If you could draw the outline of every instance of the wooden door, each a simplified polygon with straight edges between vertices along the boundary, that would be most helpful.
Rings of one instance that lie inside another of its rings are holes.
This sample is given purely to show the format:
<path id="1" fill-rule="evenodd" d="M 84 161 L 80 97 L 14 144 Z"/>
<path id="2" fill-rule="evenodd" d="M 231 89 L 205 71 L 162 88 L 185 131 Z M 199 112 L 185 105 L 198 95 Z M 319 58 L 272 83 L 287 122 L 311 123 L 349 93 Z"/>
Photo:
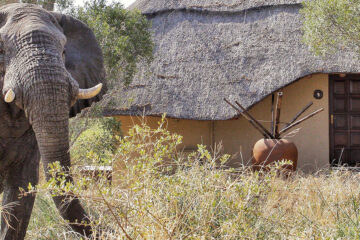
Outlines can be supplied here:
<path id="1" fill-rule="evenodd" d="M 329 79 L 330 103 L 329 109 L 330 115 L 330 160 L 332 165 L 360 166 L 360 75 L 356 74 L 349 74 L 344 77 L 340 77 L 339 75 L 330 75 Z"/>

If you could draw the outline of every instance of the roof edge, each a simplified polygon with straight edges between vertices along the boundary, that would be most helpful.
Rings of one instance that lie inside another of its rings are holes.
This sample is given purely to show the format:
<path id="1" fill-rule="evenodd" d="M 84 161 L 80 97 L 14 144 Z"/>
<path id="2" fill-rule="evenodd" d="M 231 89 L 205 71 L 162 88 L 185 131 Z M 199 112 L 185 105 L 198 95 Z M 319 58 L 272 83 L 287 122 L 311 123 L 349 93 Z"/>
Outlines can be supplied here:
<path id="1" fill-rule="evenodd" d="M 185 12 L 206 13 L 226 13 L 230 14 L 241 13 L 248 11 L 253 11 L 274 7 L 282 7 L 297 6 L 301 7 L 303 3 L 286 3 L 284 4 L 272 4 L 253 7 L 245 8 L 247 9 L 235 10 L 232 11 L 228 10 L 216 10 L 206 9 L 208 8 L 203 9 L 199 7 L 187 7 L 171 8 L 158 10 L 141 12 L 143 13 L 142 14 L 149 17 L 153 17 L 159 14 L 163 14 L 172 12 L 176 11 L 181 12 Z M 134 3 L 127 8 L 129 10 L 136 10 L 136 8 L 131 6 L 134 4 Z"/>
<path id="2" fill-rule="evenodd" d="M 208 118 L 194 115 L 192 118 L 177 116 L 170 113 L 157 113 L 151 112 L 152 109 L 151 104 L 147 104 L 140 106 L 135 104 L 127 108 L 121 109 L 105 109 L 103 112 L 103 116 L 107 117 L 118 116 L 125 116 L 142 117 L 146 116 L 153 117 L 160 117 L 165 114 L 167 118 L 187 120 L 208 121 L 222 121 L 234 119 L 242 116 L 234 110 L 234 114 L 229 117 L 221 118 L 222 117 L 216 118 Z M 311 75 L 318 74 L 339 74 L 343 73 L 350 74 L 360 74 L 360 72 L 342 72 L 322 71 L 324 72 L 318 71 L 320 72 L 315 72 L 309 73 L 302 75 L 289 83 L 276 89 L 272 92 L 266 95 L 259 100 L 255 102 L 251 105 L 244 109 L 248 110 L 252 109 L 255 105 L 263 100 L 275 92 Z"/>

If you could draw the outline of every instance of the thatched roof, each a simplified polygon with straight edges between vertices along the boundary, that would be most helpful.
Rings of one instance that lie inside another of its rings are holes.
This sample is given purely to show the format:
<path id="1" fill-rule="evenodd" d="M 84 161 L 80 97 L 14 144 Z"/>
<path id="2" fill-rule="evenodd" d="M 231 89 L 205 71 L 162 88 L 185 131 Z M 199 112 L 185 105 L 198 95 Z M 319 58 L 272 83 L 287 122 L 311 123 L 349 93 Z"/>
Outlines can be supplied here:
<path id="1" fill-rule="evenodd" d="M 304 0 L 224 0 L 160 0 L 138 0 L 130 6 L 129 5 L 129 9 L 139 9 L 144 14 L 155 14 L 164 11 L 191 9 L 201 10 L 229 12 L 236 11 L 240 11 L 255 8 L 267 6 L 281 5 L 286 4 L 294 4 L 302 2 Z"/>
<path id="2" fill-rule="evenodd" d="M 141 66 L 139 71 L 131 85 L 120 93 L 122 99 L 114 109 L 106 111 L 108 115 L 129 115 L 134 114 L 159 115 L 166 112 L 169 117 L 188 119 L 211 120 L 222 120 L 234 118 L 238 114 L 223 101 L 224 97 L 238 101 L 248 108 L 273 92 L 307 75 L 315 73 L 350 72 L 360 72 L 360 65 L 355 53 L 344 52 L 325 58 L 315 57 L 301 41 L 302 33 L 301 29 L 302 25 L 299 12 L 301 5 L 298 0 L 187 0 L 138 0 L 130 8 L 138 8 L 152 20 L 155 46 L 154 60 L 149 67 Z"/>

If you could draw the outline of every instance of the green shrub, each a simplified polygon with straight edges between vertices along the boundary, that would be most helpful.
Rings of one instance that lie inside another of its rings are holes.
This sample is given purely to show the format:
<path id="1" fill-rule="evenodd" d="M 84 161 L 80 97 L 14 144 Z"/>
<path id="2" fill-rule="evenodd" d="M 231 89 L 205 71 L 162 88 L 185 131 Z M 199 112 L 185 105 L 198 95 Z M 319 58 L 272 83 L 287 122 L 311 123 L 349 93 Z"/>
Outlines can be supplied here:
<path id="1" fill-rule="evenodd" d="M 87 118 L 81 119 L 72 122 L 70 130 L 72 143 L 70 154 L 71 153 L 72 162 L 75 164 L 88 165 L 111 165 L 114 154 L 119 144 L 121 131 L 121 123 L 114 118 L 92 119 Z"/>
<path id="2" fill-rule="evenodd" d="M 152 59 L 153 55 L 153 43 L 151 37 L 151 23 L 138 11 L 129 11 L 123 8 L 123 4 L 114 2 L 108 4 L 106 0 L 86 0 L 83 7 L 73 10 L 71 14 L 86 23 L 94 32 L 102 48 L 108 78 L 112 87 L 119 86 L 119 81 L 115 81 L 120 78 L 124 83 L 129 84 L 137 70 L 136 64 L 141 61 L 149 63 Z"/>

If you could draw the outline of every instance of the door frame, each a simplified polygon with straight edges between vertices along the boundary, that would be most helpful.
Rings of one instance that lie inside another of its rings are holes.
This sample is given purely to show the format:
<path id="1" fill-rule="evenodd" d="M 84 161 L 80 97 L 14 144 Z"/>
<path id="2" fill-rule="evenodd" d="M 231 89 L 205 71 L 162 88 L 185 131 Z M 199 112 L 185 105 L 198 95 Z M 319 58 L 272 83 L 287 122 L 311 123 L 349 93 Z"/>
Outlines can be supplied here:
<path id="1" fill-rule="evenodd" d="M 351 80 L 358 79 L 360 79 L 360 74 L 354 73 L 350 73 L 346 74 L 342 73 L 336 73 L 332 74 L 328 74 L 328 86 L 329 92 L 328 91 L 329 100 L 328 98 L 329 114 L 328 118 L 329 128 L 329 162 L 331 166 L 334 166 L 333 160 L 336 156 L 335 151 L 335 142 L 334 138 L 335 136 L 334 134 L 335 132 L 333 127 L 334 123 L 334 83 L 336 79 L 342 78 L 346 81 L 345 90 L 348 97 L 349 95 L 351 90 L 350 89 Z M 347 140 L 350 145 L 350 149 L 348 149 L 348 154 L 350 154 L 351 144 L 351 128 L 351 123 L 349 118 L 347 118 L 347 131 L 348 131 L 347 135 L 348 139 Z M 349 101 L 348 99 L 346 109 L 347 107 L 347 113 L 349 113 L 351 107 L 350 104 L 350 99 Z M 344 74 L 344 76 L 340 75 Z M 335 163 L 338 161 L 334 161 Z"/>
<path id="2" fill-rule="evenodd" d="M 329 113 L 328 117 L 329 129 L 329 160 L 330 166 L 333 166 L 334 152 L 334 138 L 333 121 L 333 94 L 334 86 L 332 78 L 334 74 L 328 74 L 328 98 Z"/>

